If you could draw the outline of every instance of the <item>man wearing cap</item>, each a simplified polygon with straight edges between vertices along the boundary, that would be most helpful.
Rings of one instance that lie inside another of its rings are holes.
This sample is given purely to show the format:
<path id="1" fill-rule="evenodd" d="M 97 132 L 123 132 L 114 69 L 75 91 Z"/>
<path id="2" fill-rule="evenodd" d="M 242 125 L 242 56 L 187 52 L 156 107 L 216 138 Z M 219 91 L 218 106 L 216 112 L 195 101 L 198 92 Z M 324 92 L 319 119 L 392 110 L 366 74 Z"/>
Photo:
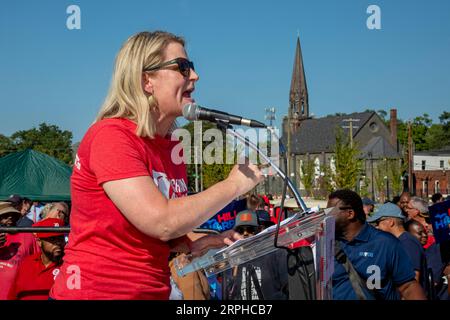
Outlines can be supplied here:
<path id="1" fill-rule="evenodd" d="M 397 239 L 388 233 L 378 230 L 366 222 L 366 216 L 363 210 L 362 200 L 357 193 L 347 189 L 343 189 L 330 193 L 327 207 L 333 209 L 331 213 L 335 218 L 336 245 L 338 249 L 334 261 L 334 272 L 332 276 L 333 290 L 333 300 L 352 300 L 363 299 L 396 300 L 400 298 L 399 293 L 406 300 L 425 300 L 426 298 L 422 288 L 415 279 L 415 274 L 407 254 Z M 355 271 L 353 272 L 349 262 L 353 267 Z"/>
<path id="2" fill-rule="evenodd" d="M 58 275 L 64 252 L 65 241 L 64 234 L 56 232 L 42 232 L 35 235 L 41 251 L 24 259 L 20 265 L 14 282 L 9 292 L 8 297 L 9 300 L 47 300 L 49 296 L 49 292 L 54 282 L 55 277 Z M 53 218 L 49 218 L 33 224 L 33 227 L 60 227 L 64 226 L 64 220 Z"/>
<path id="3" fill-rule="evenodd" d="M 268 254 L 232 269 L 232 274 L 227 276 L 232 278 L 227 282 L 228 294 L 228 299 L 235 300 L 274 300 L 287 299 L 287 272 L 286 259 L 276 259 L 274 254 Z M 260 226 L 257 213 L 255 211 L 245 210 L 238 213 L 235 222 L 235 231 L 239 233 L 245 238 L 255 235 L 259 232 Z"/>
<path id="4" fill-rule="evenodd" d="M 5 300 L 12 285 L 17 272 L 19 263 L 26 257 L 40 251 L 33 234 L 25 233 L 12 233 L 4 234 L 0 233 L 0 300 Z M 10 202 L 0 202 L 0 227 L 14 227 L 21 215 L 19 211 L 13 207 Z"/>
<path id="5" fill-rule="evenodd" d="M 366 217 L 369 217 L 374 210 L 374 207 L 376 203 L 372 200 L 366 197 L 364 197 L 363 199 L 362 197 L 363 209 L 366 215 Z"/>
<path id="6" fill-rule="evenodd" d="M 425 252 L 418 240 L 404 229 L 404 222 L 405 218 L 402 213 L 400 208 L 396 205 L 391 203 L 386 203 L 379 207 L 375 214 L 366 221 L 376 224 L 377 228 L 383 231 L 390 233 L 400 240 L 403 248 L 406 252 L 410 259 L 415 272 L 415 278 L 423 288 L 426 288 L 426 283 L 427 265 Z"/>

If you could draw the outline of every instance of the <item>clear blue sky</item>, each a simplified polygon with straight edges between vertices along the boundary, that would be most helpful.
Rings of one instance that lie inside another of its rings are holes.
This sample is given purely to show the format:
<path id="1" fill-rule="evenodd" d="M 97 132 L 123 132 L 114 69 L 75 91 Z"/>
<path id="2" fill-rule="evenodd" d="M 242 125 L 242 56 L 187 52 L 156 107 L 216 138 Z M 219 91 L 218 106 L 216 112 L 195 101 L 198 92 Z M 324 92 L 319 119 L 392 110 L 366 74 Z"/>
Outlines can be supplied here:
<path id="1" fill-rule="evenodd" d="M 198 103 L 260 120 L 264 120 L 264 107 L 277 107 L 278 122 L 287 111 L 290 83 L 293 65 L 297 31 L 300 35 L 309 92 L 311 112 L 317 116 L 338 112 L 358 112 L 367 108 L 388 110 L 392 107 L 397 107 L 400 119 L 410 119 L 427 111 L 436 122 L 443 110 L 450 110 L 450 0 L 417 1 L 413 0 L 380 1 L 348 0 L 298 0 L 258 1 L 229 0 L 223 1 L 201 0 L 130 0 L 124 1 L 88 0 L 78 1 L 50 0 L 32 1 L 17 0 L 0 2 L 0 108 L 2 117 L 0 132 L 8 136 L 18 130 L 29 129 L 44 121 L 74 133 L 74 142 L 79 141 L 93 120 L 107 92 L 115 56 L 122 43 L 131 35 L 139 31 L 161 29 L 185 36 L 189 56 L 194 61 L 200 76 L 195 95 Z M 367 8 L 371 3 L 381 7 L 381 30 L 369 30 L 366 26 Z M 67 7 L 76 3 L 81 9 L 81 30 L 66 29 Z"/>

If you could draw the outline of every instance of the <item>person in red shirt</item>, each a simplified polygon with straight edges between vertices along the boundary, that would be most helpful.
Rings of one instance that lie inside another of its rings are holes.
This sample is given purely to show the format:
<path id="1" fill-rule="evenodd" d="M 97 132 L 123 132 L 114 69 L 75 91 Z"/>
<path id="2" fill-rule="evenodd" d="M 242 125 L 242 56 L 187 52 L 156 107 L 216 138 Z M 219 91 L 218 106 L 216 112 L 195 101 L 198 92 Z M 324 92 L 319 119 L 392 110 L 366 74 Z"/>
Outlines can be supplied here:
<path id="1" fill-rule="evenodd" d="M 194 256 L 204 253 L 208 248 L 221 247 L 241 237 L 231 230 L 218 235 L 209 235 L 192 242 L 186 236 L 234 199 L 252 189 L 263 180 L 263 175 L 255 164 L 244 164 L 234 167 L 226 179 L 197 194 L 188 196 L 186 168 L 180 143 L 171 139 L 171 130 L 186 104 L 195 103 L 191 95 L 199 78 L 192 62 L 188 60 L 183 39 L 167 32 L 139 32 L 127 40 L 118 53 L 110 90 L 94 124 L 90 127 L 81 142 L 75 159 L 71 183 L 72 206 L 70 219 L 71 231 L 65 251 L 64 263 L 50 293 L 51 299 L 168 299 L 170 292 L 170 272 L 168 260 L 170 251 L 190 253 Z"/>
<path id="2" fill-rule="evenodd" d="M 27 233 L 5 234 L 0 233 L 0 300 L 5 300 L 14 281 L 18 268 L 18 266 L 23 259 L 39 251 L 35 238 L 32 234 Z M 9 227 L 14 227 L 21 216 L 20 212 L 14 208 L 10 202 L 0 202 L 0 226 Z"/>
<path id="3" fill-rule="evenodd" d="M 42 233 L 36 233 L 36 237 L 41 251 L 24 259 L 19 266 L 16 277 L 8 295 L 8 300 L 48 300 L 50 290 L 59 271 L 64 253 L 65 239 L 64 234 L 58 233 Z M 33 227 L 57 227 L 64 226 L 64 220 L 55 218 L 48 218 L 33 224 Z"/>

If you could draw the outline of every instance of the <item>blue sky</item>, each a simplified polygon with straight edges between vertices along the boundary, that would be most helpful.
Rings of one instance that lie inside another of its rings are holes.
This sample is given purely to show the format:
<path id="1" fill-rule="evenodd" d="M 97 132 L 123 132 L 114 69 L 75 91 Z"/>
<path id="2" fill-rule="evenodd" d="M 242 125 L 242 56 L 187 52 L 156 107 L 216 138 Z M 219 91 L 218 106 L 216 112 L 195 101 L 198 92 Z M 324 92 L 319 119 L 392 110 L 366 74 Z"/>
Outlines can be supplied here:
<path id="1" fill-rule="evenodd" d="M 450 109 L 450 0 L 417 1 L 413 0 L 379 1 L 352 0 L 340 1 L 331 0 L 225 1 L 201 0 L 134 0 L 120 1 L 92 0 L 74 1 L 52 0 L 30 1 L 17 0 L 0 2 L 0 108 L 3 120 L 0 126 L 0 134 L 9 135 L 18 130 L 29 129 L 44 121 L 74 133 L 74 142 L 79 141 L 93 120 L 108 90 L 115 56 L 121 45 L 129 36 L 139 31 L 161 29 L 184 36 L 187 42 L 187 51 L 201 77 L 196 87 L 195 99 L 200 104 L 264 121 L 264 108 L 274 106 L 277 110 L 278 123 L 287 110 L 297 33 L 300 35 L 309 93 L 310 111 L 318 117 L 337 112 L 358 112 L 367 108 L 388 110 L 396 106 L 400 119 L 410 119 L 427 111 L 436 122 L 442 111 Z M 373 3 L 381 8 L 381 30 L 370 30 L 366 27 L 367 7 Z M 81 10 L 81 30 L 67 30 L 67 7 L 72 4 L 78 5 Z"/>

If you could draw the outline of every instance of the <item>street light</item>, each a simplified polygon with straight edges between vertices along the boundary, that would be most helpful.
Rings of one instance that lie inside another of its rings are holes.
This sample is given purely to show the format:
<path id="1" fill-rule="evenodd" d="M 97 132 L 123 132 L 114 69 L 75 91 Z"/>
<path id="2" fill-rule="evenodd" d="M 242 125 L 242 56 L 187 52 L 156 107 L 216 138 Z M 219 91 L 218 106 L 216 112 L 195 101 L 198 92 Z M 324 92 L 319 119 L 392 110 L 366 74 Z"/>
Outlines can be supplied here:
<path id="1" fill-rule="evenodd" d="M 371 151 L 369 151 L 368 154 L 371 164 L 371 183 L 372 189 L 371 187 L 372 191 L 372 200 L 375 201 L 374 185 L 374 181 L 373 166 L 373 162 L 372 155 L 373 155 Z"/>

